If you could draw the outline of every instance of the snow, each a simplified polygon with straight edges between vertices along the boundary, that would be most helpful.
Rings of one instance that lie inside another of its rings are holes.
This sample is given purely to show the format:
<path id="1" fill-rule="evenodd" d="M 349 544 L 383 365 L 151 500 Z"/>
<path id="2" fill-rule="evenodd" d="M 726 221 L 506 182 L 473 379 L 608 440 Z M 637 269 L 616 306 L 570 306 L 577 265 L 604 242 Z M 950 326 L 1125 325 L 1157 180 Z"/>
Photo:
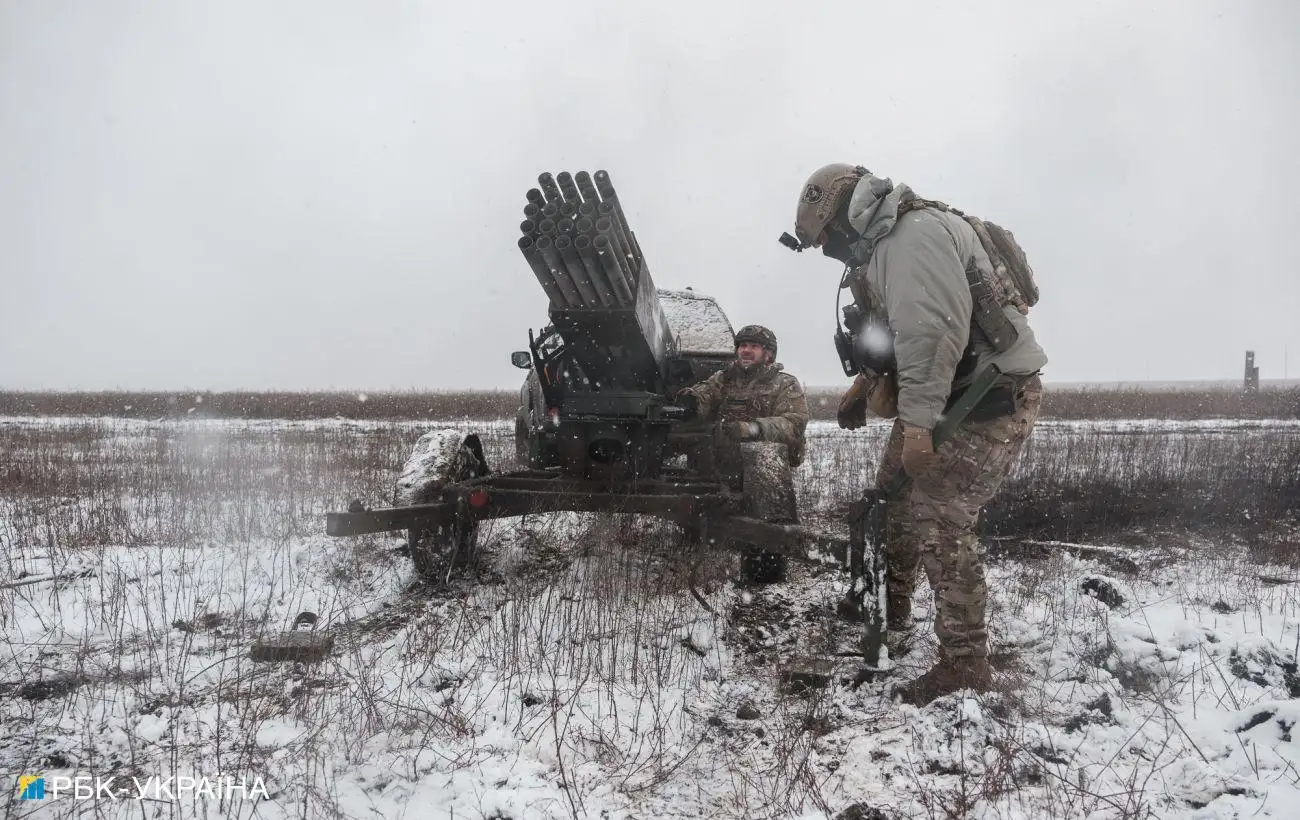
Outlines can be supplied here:
<path id="1" fill-rule="evenodd" d="M 456 428 L 432 430 L 422 435 L 416 443 L 411 454 L 398 477 L 394 503 L 401 506 L 432 501 L 430 494 L 458 475 L 462 466 L 468 469 L 468 459 L 473 457 L 461 449 L 466 433 Z"/>
<path id="2" fill-rule="evenodd" d="M 978 782 L 999 765 L 1016 767 L 1033 760 L 1059 781 L 1057 790 L 1022 788 L 1002 806 L 985 802 L 979 814 L 997 816 L 1122 816 L 1140 802 L 1159 816 L 1230 817 L 1241 811 L 1280 817 L 1291 816 L 1287 803 L 1295 799 L 1300 749 L 1278 731 L 1293 718 L 1295 700 L 1277 700 L 1287 694 L 1282 667 L 1274 662 L 1265 685 L 1235 675 L 1230 659 L 1252 649 L 1293 660 L 1296 639 L 1295 592 L 1249 593 L 1259 606 L 1253 618 L 1236 623 L 1195 602 L 1196 592 L 1223 568 L 1184 566 L 1126 588 L 1130 603 L 1114 611 L 1078 591 L 1079 579 L 1096 571 L 1086 563 L 1064 557 L 1032 578 L 1036 600 L 1020 597 L 1026 583 L 1016 566 L 998 566 L 990 583 L 996 607 L 990 633 L 1002 637 L 1002 650 L 1017 653 L 1026 685 L 1013 694 L 965 698 L 954 696 L 919 710 L 898 705 L 899 725 L 849 741 L 846 757 L 881 760 L 882 766 L 869 772 L 852 770 L 841 778 L 843 790 L 923 813 L 926 799 L 890 783 L 928 769 L 939 772 L 963 770 Z M 1243 714 L 1269 713 L 1255 735 L 1239 734 Z"/>
<path id="3" fill-rule="evenodd" d="M 686 290 L 657 289 L 658 294 L 670 331 L 675 336 L 679 355 L 710 355 L 727 357 L 735 354 L 734 332 L 729 320 L 714 298 Z"/>
<path id="4" fill-rule="evenodd" d="M 324 430 L 342 430 L 371 431 L 397 428 L 423 432 L 429 429 L 431 422 L 419 420 L 403 421 L 380 419 L 349 419 L 339 418 L 294 420 L 215 418 L 190 418 L 179 424 L 169 420 L 134 419 L 104 416 L 0 416 L 0 430 L 40 428 L 49 429 L 79 428 L 97 425 L 124 434 L 123 442 L 139 441 L 138 436 L 148 432 L 169 431 L 183 431 L 188 435 L 225 435 L 238 432 L 312 432 Z M 514 430 L 514 419 L 466 419 L 459 421 L 438 421 L 438 427 L 471 431 Z"/>
<path id="5" fill-rule="evenodd" d="M 1300 628 L 1298 585 L 1262 580 L 1295 577 L 1293 568 L 1252 565 L 1234 544 L 1193 540 L 1179 557 L 1126 576 L 1048 545 L 1040 560 L 990 565 L 990 629 L 1001 685 L 992 694 L 955 694 L 919 709 L 891 701 L 884 681 L 851 686 L 851 658 L 838 665 L 827 689 L 792 695 L 780 682 L 788 658 L 851 638 L 824 616 L 848 581 L 838 573 L 800 567 L 777 589 L 739 590 L 728 583 L 729 569 L 704 561 L 694 584 L 713 612 L 691 597 L 671 527 L 565 513 L 490 523 L 480 535 L 490 560 L 481 580 L 435 593 L 416 586 L 399 534 L 333 540 L 322 535 L 325 500 L 301 500 L 303 522 L 272 493 L 317 493 L 295 466 L 310 444 L 289 444 L 290 435 L 321 430 L 334 448 L 394 424 L 103 420 L 98 452 L 135 465 L 170 440 L 194 467 L 218 463 L 231 439 L 254 434 L 247 472 L 266 483 L 231 488 L 239 502 L 185 510 L 208 525 L 197 536 L 72 545 L 50 541 L 31 522 L 33 499 L 0 497 L 0 534 L 10 578 L 50 579 L 0 590 L 0 767 L 13 773 L 265 778 L 267 801 L 45 801 L 36 816 L 183 817 L 832 817 L 857 802 L 901 816 L 1118 818 L 1149 815 L 1180 818 L 1291 817 L 1300 794 L 1300 680 L 1295 667 Z M 333 654 L 320 665 L 256 664 L 246 656 L 253 638 L 287 628 L 306 609 L 338 636 Z M 829 424 L 812 425 L 816 456 L 800 469 L 805 478 L 838 459 L 865 460 L 889 430 L 884 422 L 850 435 Z M 1248 424 L 1093 424 L 1100 433 L 1231 434 Z M 142 486 L 120 501 L 136 532 L 164 532 Z M 898 662 L 897 682 L 922 672 L 936 657 L 932 638 Z M 25 699 L 18 686 L 75 681 L 45 701 Z M 1123 600 L 1112 608 L 1084 589 L 1086 581 L 1106 582 Z M 933 603 L 926 592 L 917 601 L 919 632 L 926 636 Z M 69 421 L 3 419 L 0 428 L 68 425 Z M 232 523 L 250 513 L 283 517 L 256 527 Z M 1043 439 L 1082 427 L 1044 421 Z M 91 516 L 92 508 L 73 499 L 69 515 Z M 285 438 L 281 455 L 258 443 Z M 413 440 L 423 424 L 400 425 Z"/>
<path id="6" fill-rule="evenodd" d="M 1228 434 L 1252 431 L 1300 431 L 1300 419 L 1201 419 L 1195 420 L 1155 419 L 1080 420 L 1040 419 L 1035 426 L 1035 434 L 1052 431 L 1109 434 L 1141 433 L 1164 434 L 1184 433 L 1189 434 L 1218 433 Z M 838 437 L 844 434 L 834 420 L 813 420 L 808 424 L 807 435 Z M 868 417 L 867 426 L 861 429 L 887 432 L 894 421 Z"/>

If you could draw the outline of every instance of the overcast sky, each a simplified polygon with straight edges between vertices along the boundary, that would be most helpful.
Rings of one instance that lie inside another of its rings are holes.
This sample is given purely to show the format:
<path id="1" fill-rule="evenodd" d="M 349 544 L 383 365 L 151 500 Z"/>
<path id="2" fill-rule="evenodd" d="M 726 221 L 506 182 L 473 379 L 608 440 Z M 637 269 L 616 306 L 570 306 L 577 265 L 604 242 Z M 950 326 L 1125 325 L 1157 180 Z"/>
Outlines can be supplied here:
<path id="1" fill-rule="evenodd" d="M 1300 92 L 1299 2 L 779 2 L 144 2 L 5 0 L 0 18 L 0 389 L 444 389 L 518 386 L 508 355 L 546 321 L 546 298 L 516 247 L 525 194 L 541 171 L 608 169 L 658 285 L 717 295 L 736 327 L 756 321 L 775 329 L 786 368 L 810 385 L 845 384 L 831 341 L 839 263 L 779 246 L 806 176 L 826 162 L 851 162 L 1011 228 L 1028 252 L 1044 295 L 1030 319 L 1050 358 L 1049 381 L 1240 378 L 1244 349 L 1256 349 L 1263 378 L 1300 375 Z"/>

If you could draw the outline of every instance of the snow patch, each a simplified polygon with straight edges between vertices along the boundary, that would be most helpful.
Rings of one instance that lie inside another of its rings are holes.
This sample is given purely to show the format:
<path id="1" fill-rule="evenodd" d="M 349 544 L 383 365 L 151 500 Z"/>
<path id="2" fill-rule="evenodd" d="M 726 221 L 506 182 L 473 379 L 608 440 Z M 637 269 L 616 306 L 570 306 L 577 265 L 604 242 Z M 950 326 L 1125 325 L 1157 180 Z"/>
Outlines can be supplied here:
<path id="1" fill-rule="evenodd" d="M 454 429 L 440 429 L 424 433 L 416 443 L 397 480 L 394 504 L 404 506 L 431 502 L 442 487 L 467 471 L 474 455 L 464 446 L 465 435 L 462 431 Z"/>
<path id="2" fill-rule="evenodd" d="M 735 352 L 734 333 L 730 321 L 715 299 L 689 290 L 676 290 L 658 289 L 658 294 L 670 331 L 676 339 L 679 354 L 688 355 L 732 356 Z"/>

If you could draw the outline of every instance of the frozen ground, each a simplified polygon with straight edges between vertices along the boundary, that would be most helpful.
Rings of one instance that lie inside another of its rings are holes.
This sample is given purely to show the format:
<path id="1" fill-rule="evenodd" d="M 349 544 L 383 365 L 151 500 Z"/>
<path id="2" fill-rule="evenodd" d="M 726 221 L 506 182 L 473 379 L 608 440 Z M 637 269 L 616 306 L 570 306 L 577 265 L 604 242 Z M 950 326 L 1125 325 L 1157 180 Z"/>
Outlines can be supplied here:
<path id="1" fill-rule="evenodd" d="M 1007 817 L 1293 817 L 1300 794 L 1300 749 L 1291 734 L 1300 715 L 1300 614 L 1295 567 L 1263 565 L 1235 543 L 1191 537 L 1147 548 L 1114 547 L 1125 561 L 1100 564 L 1051 545 L 994 560 L 989 583 L 999 691 L 978 697 L 951 696 L 918 710 L 891 702 L 883 682 L 853 686 L 852 630 L 830 616 L 844 580 L 834 570 L 800 566 L 787 583 L 755 593 L 733 587 L 726 562 L 712 558 L 690 572 L 671 528 L 645 522 L 559 514 L 498 523 L 483 532 L 484 566 L 438 591 L 415 583 L 399 536 L 327 539 L 312 524 L 344 497 L 303 477 L 324 459 L 313 431 L 325 430 L 358 453 L 382 449 L 381 433 L 408 447 L 422 426 L 214 422 L 103 423 L 93 446 L 41 440 L 47 420 L 6 420 L 10 456 L 29 464 L 32 447 L 78 464 L 112 460 L 146 466 L 132 475 L 130 497 L 4 496 L 0 526 L 9 580 L 0 593 L 0 767 L 15 777 L 5 805 L 11 817 Z M 74 799 L 19 801 L 16 776 L 137 777 L 262 778 L 268 798 Z M 248 649 L 257 636 L 286 628 L 305 609 L 336 639 L 330 657 L 313 665 L 253 663 Z M 828 425 L 814 429 L 822 457 L 803 471 L 800 503 L 815 502 L 829 464 L 864 445 Z M 812 658 L 832 663 L 826 689 L 792 690 L 787 674 Z M 933 661 L 934 646 L 922 644 L 898 669 L 902 681 Z M 239 480 L 189 487 L 183 504 L 176 488 L 207 476 L 213 463 Z M 306 436 L 274 454 L 259 435 L 284 437 Z M 185 463 L 171 472 L 149 466 L 175 457 Z M 340 487 L 362 474 L 337 467 Z M 103 522 L 87 506 L 117 511 Z"/>

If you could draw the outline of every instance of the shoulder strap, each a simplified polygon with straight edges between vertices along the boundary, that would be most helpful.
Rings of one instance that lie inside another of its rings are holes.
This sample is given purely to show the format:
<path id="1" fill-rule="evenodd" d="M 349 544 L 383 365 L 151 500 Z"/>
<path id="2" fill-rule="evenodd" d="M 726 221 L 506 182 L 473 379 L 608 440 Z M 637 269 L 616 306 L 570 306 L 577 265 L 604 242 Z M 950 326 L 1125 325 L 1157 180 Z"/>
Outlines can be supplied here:
<path id="1" fill-rule="evenodd" d="M 899 213 L 928 208 L 952 213 L 962 218 L 975 233 L 993 268 L 993 277 L 988 283 L 994 298 L 999 304 L 1010 304 L 1023 314 L 1027 314 L 1030 307 L 1037 301 L 1038 294 L 1031 277 L 1016 277 L 1014 264 L 1021 264 L 1028 270 L 1028 263 L 1023 258 L 1023 251 L 1010 265 L 1006 255 L 1012 247 L 1018 249 L 1013 238 L 1008 243 L 1005 229 L 987 222 L 941 202 L 915 197 L 900 204 Z M 1024 292 L 1026 286 L 1021 279 L 1027 279 L 1033 293 Z"/>
<path id="2" fill-rule="evenodd" d="M 1006 269 L 997 249 L 993 244 L 983 222 L 943 203 L 916 197 L 900 205 L 900 213 L 927 208 L 949 212 L 962 218 L 974 231 L 993 268 L 993 276 L 986 278 L 974 265 L 972 260 L 967 259 L 965 271 L 972 298 L 972 330 L 978 328 L 988 342 L 999 352 L 1004 352 L 1014 345 L 1018 338 L 1018 331 L 1002 312 L 1002 305 L 1010 304 L 1027 313 L 1027 309 L 1013 289 L 1005 287 L 999 277 L 999 268 Z M 971 353 L 969 343 L 967 354 Z"/>
<path id="3" fill-rule="evenodd" d="M 953 213 L 961 217 L 966 218 L 965 213 L 942 202 L 934 200 L 928 200 L 914 195 L 911 199 L 907 199 L 900 203 L 899 210 L 900 214 L 912 211 L 926 208 Z"/>

